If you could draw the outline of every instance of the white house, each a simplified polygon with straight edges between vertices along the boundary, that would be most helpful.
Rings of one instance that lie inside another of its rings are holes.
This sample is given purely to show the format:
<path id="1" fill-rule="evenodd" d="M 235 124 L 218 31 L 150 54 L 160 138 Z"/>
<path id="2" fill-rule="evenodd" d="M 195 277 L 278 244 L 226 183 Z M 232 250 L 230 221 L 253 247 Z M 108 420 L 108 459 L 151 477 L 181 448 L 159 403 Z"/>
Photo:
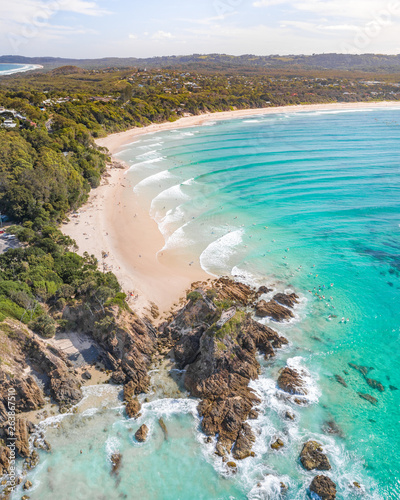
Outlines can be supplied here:
<path id="1" fill-rule="evenodd" d="M 11 119 L 6 119 L 2 124 L 3 127 L 10 128 L 15 128 L 17 124 L 16 122 L 15 122 Z"/>

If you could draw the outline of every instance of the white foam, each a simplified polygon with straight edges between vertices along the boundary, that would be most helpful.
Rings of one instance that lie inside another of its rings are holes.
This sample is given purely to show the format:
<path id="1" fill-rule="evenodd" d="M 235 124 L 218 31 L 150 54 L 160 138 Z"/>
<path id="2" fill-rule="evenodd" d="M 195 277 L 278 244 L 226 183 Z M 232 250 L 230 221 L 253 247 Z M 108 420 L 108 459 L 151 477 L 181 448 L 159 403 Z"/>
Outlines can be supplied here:
<path id="1" fill-rule="evenodd" d="M 152 166 L 153 164 L 158 163 L 166 159 L 164 158 L 166 157 L 160 156 L 155 158 L 154 158 L 143 161 L 138 163 L 134 163 L 130 166 L 129 171 L 133 171 L 143 167 L 148 168 L 148 166 Z"/>
<path id="2" fill-rule="evenodd" d="M 164 170 L 149 176 L 144 179 L 134 186 L 133 190 L 136 194 L 139 190 L 154 184 L 159 184 L 164 181 L 173 177 L 168 170 Z"/>
<path id="3" fill-rule="evenodd" d="M 363 108 L 359 109 L 353 109 L 331 110 L 323 110 L 315 111 L 303 112 L 300 114 L 305 115 L 305 114 L 309 115 L 317 116 L 324 115 L 331 115 L 347 113 L 356 113 L 367 112 L 371 112 L 375 111 L 375 109 L 369 108 Z"/>
<path id="4" fill-rule="evenodd" d="M 171 230 L 171 228 L 178 224 L 181 228 L 184 224 L 184 220 L 186 215 L 180 205 L 174 209 L 168 210 L 165 216 L 161 218 L 155 216 L 155 219 L 159 226 L 160 231 L 164 237 L 166 243 L 176 229 Z"/>
<path id="5" fill-rule="evenodd" d="M 300 375 L 303 381 L 305 389 L 307 390 L 307 395 L 303 396 L 294 396 L 294 397 L 305 400 L 310 404 L 314 404 L 318 403 L 319 397 L 321 396 L 321 392 L 316 382 L 316 379 L 313 378 L 308 370 L 302 365 L 303 359 L 300 355 L 296 357 L 290 358 L 287 361 L 287 366 L 292 369 L 296 370 Z M 317 375 L 314 376 L 317 377 Z"/>
<path id="6" fill-rule="evenodd" d="M 106 441 L 105 446 L 107 456 L 110 461 L 110 459 L 113 454 L 118 452 L 121 446 L 121 443 L 119 439 L 113 436 L 109 436 Z"/>
<path id="7" fill-rule="evenodd" d="M 190 199 L 190 196 L 184 193 L 181 186 L 184 184 L 189 186 L 189 180 L 188 183 L 182 183 L 176 184 L 166 189 L 157 195 L 152 201 L 151 206 L 151 210 L 150 214 L 153 216 L 155 213 L 155 208 L 157 204 L 165 204 L 166 201 L 173 200 L 179 202 L 185 201 Z"/>
<path id="8" fill-rule="evenodd" d="M 275 500 L 283 498 L 282 494 L 281 483 L 288 485 L 290 481 L 289 477 L 285 476 L 279 477 L 275 475 L 268 474 L 265 478 L 252 488 L 248 495 L 248 500 Z"/>
<path id="9" fill-rule="evenodd" d="M 192 414 L 198 421 L 198 416 L 197 407 L 200 400 L 194 399 L 177 399 L 165 398 L 142 404 L 142 412 L 143 418 L 151 416 L 158 418 L 163 417 L 168 417 L 175 414 Z"/>
<path id="10" fill-rule="evenodd" d="M 189 238 L 185 233 L 185 229 L 191 222 L 187 222 L 172 233 L 172 235 L 168 237 L 163 248 L 159 251 L 161 252 L 167 250 L 181 248 L 195 243 L 195 241 Z"/>
<path id="11" fill-rule="evenodd" d="M 200 262 L 202 269 L 211 274 L 213 273 L 210 271 L 221 270 L 225 272 L 230 272 L 231 268 L 228 265 L 229 260 L 235 253 L 237 247 L 242 243 L 244 231 L 243 229 L 239 229 L 228 233 L 209 244 L 207 248 L 202 253 L 200 257 Z"/>

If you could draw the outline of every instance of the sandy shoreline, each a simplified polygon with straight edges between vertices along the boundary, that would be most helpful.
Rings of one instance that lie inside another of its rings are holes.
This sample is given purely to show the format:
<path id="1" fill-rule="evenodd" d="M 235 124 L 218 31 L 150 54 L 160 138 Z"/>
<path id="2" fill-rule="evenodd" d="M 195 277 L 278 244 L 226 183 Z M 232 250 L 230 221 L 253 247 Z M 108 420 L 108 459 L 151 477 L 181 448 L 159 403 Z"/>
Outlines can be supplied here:
<path id="1" fill-rule="evenodd" d="M 133 188 L 126 174 L 128 167 L 115 160 L 103 180 L 101 185 L 90 193 L 89 201 L 81 209 L 78 216 L 72 216 L 69 222 L 63 226 L 63 232 L 73 238 L 77 243 L 80 253 L 87 252 L 96 256 L 102 269 L 108 269 L 116 275 L 124 292 L 128 294 L 130 306 L 137 312 L 148 315 L 151 303 L 156 304 L 162 314 L 167 315 L 168 311 L 184 297 L 186 291 L 194 281 L 210 279 L 209 275 L 202 270 L 198 261 L 191 262 L 180 259 L 173 261 L 170 255 L 156 255 L 164 245 L 164 240 L 156 223 L 139 203 L 133 193 Z M 116 154 L 123 146 L 132 142 L 138 137 L 149 133 L 201 125 L 207 121 L 221 120 L 266 114 L 288 113 L 324 110 L 349 110 L 367 108 L 379 108 L 400 107 L 400 102 L 383 102 L 379 103 L 339 103 L 242 110 L 207 114 L 182 118 L 177 121 L 151 125 L 147 127 L 130 129 L 124 132 L 109 135 L 96 141 L 99 146 L 108 148 L 111 154 Z M 102 258 L 102 252 L 107 254 L 107 258 Z M 117 163 L 122 168 L 116 168 Z"/>

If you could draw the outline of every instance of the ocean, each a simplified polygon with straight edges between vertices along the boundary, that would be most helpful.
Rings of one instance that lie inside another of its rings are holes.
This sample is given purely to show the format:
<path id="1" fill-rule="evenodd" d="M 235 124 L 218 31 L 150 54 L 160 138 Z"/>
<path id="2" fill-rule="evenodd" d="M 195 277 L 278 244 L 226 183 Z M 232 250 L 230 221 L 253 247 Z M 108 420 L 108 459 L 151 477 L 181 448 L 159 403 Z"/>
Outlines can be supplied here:
<path id="1" fill-rule="evenodd" d="M 124 419 L 119 388 L 104 386 L 86 389 L 85 413 L 52 418 L 43 424 L 53 448 L 52 454 L 42 454 L 39 467 L 27 475 L 34 485 L 28 497 L 43 500 L 70 498 L 175 500 L 204 499 L 304 499 L 315 473 L 305 471 L 298 460 L 303 443 L 311 438 L 322 444 L 333 468 L 325 473 L 337 483 L 339 499 L 400 499 L 400 391 L 399 354 L 400 312 L 400 109 L 348 111 L 319 111 L 260 116 L 223 121 L 208 121 L 202 126 L 150 134 L 125 147 L 117 156 L 131 165 L 128 173 L 136 195 L 158 223 L 166 243 L 163 249 L 186 265 L 195 259 L 212 275 L 230 275 L 255 286 L 266 285 L 278 291 L 295 291 L 301 298 L 291 323 L 268 323 L 291 342 L 273 361 L 262 361 L 261 377 L 251 385 L 262 398 L 260 419 L 250 422 L 257 437 L 254 449 L 256 456 L 238 463 L 238 474 L 229 473 L 199 430 L 196 402 L 168 378 L 168 368 L 153 372 L 154 392 L 146 397 L 139 422 Z M 308 390 L 308 405 L 299 407 L 285 400 L 276 384 L 279 369 L 286 365 L 303 369 Z M 110 455 L 117 450 L 123 455 L 119 476 L 110 475 Z M 143 422 L 151 428 L 145 444 L 136 443 L 133 435 Z M 269 446 L 278 436 L 286 445 L 276 453 Z M 281 418 L 288 408 L 297 416 L 293 422 Z M 161 415 L 168 427 L 167 439 L 157 421 Z M 368 377 L 382 384 L 383 392 L 367 384 Z M 366 377 L 348 363 L 368 367 Z M 366 393 L 377 399 L 375 405 L 359 396 Z M 347 387 L 337 382 L 337 374 L 344 379 Z M 288 487 L 282 494 L 281 483 Z"/>
<path id="2" fill-rule="evenodd" d="M 39 65 L 25 64 L 5 64 L 1 63 L 0 66 L 0 76 L 14 74 L 14 73 L 23 72 L 35 69 L 40 67 Z"/>

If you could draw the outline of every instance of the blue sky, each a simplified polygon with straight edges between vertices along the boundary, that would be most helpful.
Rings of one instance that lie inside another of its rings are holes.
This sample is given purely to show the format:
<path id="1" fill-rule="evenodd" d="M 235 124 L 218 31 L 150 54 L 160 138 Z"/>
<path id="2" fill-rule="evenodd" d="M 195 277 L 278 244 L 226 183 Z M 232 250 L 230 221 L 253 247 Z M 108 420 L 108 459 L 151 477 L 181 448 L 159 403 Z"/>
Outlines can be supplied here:
<path id="1" fill-rule="evenodd" d="M 400 0 L 172 0 L 168 2 L 159 0 L 49 0 L 1 0 L 0 41 L 0 53 L 33 56 L 53 56 L 83 58 L 94 58 L 111 56 L 128 57 L 147 57 L 163 55 L 200 53 L 259 54 L 257 55 L 335 52 L 363 53 L 370 52 L 395 54 L 400 52 Z"/>

